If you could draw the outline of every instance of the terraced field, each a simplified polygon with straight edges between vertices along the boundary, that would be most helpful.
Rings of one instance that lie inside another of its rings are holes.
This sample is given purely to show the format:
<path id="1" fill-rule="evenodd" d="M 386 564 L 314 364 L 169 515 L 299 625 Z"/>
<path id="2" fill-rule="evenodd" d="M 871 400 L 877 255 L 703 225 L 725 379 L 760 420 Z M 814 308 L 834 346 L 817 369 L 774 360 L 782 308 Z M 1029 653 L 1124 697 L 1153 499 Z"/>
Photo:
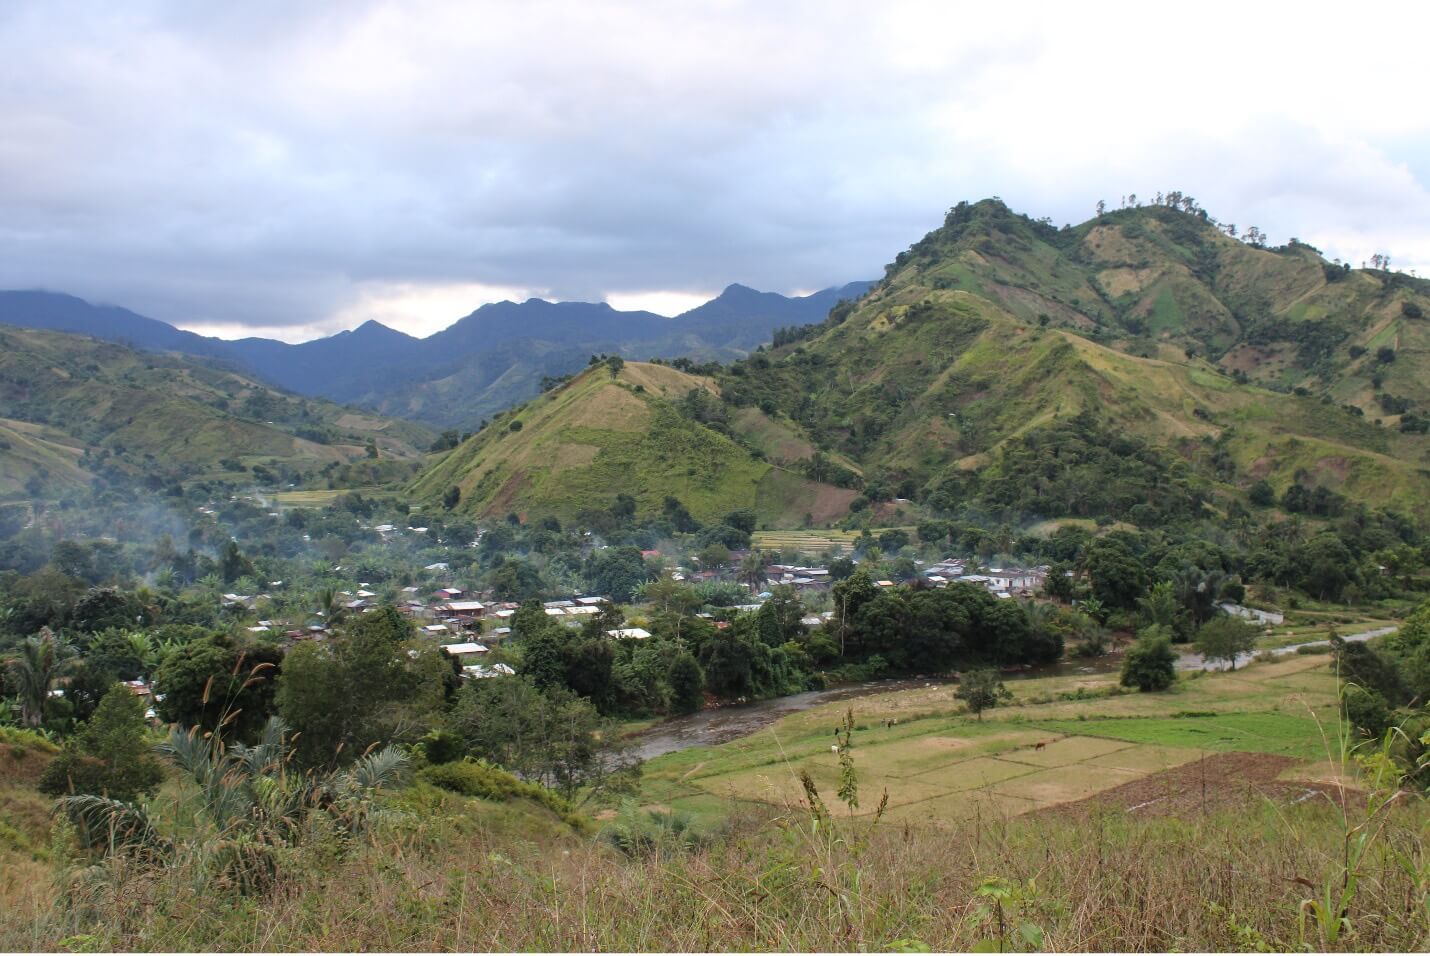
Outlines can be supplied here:
<path id="1" fill-rule="evenodd" d="M 1226 673 L 1189 676 L 1165 694 L 1117 694 L 1113 675 L 1066 676 L 1008 682 L 1016 701 L 977 720 L 960 712 L 947 685 L 861 698 L 855 705 L 854 757 L 862 789 L 859 814 L 873 813 L 884 791 L 889 795 L 885 821 L 918 826 L 953 826 L 974 817 L 1012 816 L 1077 804 L 1123 791 L 1168 800 L 1192 773 L 1214 794 L 1250 789 L 1307 792 L 1344 779 L 1333 677 L 1324 656 L 1300 656 Z M 834 805 L 840 776 L 834 734 L 846 704 L 831 704 L 787 717 L 766 730 L 719 747 L 694 749 L 667 755 L 647 763 L 644 787 L 648 802 L 705 815 L 721 815 L 743 801 L 791 807 L 805 799 L 801 773 L 808 773 L 828 803 Z"/>
<path id="2" fill-rule="evenodd" d="M 811 555 L 821 555 L 833 548 L 846 555 L 852 552 L 857 533 L 834 530 L 808 531 L 759 531 L 752 534 L 752 546 L 758 550 L 771 551 L 795 550 Z"/>

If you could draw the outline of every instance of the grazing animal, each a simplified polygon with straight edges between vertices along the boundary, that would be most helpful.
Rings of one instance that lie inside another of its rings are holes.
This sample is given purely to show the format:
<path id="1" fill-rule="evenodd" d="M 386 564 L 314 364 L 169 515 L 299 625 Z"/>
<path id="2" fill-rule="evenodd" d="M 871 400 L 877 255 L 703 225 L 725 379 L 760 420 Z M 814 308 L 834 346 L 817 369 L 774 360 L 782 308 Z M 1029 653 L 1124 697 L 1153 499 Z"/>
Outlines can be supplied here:
<path id="1" fill-rule="evenodd" d="M 831 745 L 831 752 L 838 753 L 839 749 L 838 745 Z"/>
<path id="2" fill-rule="evenodd" d="M 1035 744 L 1034 751 L 1040 751 L 1045 749 L 1047 745 L 1048 741 L 1040 741 Z"/>

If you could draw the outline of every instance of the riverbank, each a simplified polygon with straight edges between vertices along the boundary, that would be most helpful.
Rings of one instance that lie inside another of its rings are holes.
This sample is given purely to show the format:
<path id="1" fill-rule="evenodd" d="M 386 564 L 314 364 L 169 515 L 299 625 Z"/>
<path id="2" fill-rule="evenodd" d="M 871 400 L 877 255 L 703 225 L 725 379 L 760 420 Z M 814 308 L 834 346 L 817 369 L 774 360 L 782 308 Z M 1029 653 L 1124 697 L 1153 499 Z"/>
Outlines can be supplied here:
<path id="1" fill-rule="evenodd" d="M 886 679 L 842 686 L 739 705 L 730 705 L 657 721 L 633 735 L 637 755 L 645 761 L 688 748 L 718 746 L 767 728 L 783 718 L 821 706 L 907 690 L 930 689 L 951 683 L 947 677 Z M 1121 669 L 1121 654 L 1111 654 L 1089 659 L 1064 659 L 1055 663 L 1005 675 L 1005 681 L 1021 683 L 1052 678 L 1080 679 L 1115 674 Z M 1243 668 L 1265 653 L 1278 657 L 1298 654 L 1303 650 L 1327 645 L 1326 639 L 1255 650 L 1237 657 L 1235 669 Z M 1176 667 L 1183 672 L 1231 670 L 1226 662 L 1208 662 L 1192 650 L 1181 650 Z M 1341 636 L 1348 642 L 1362 642 L 1394 632 L 1397 627 L 1388 626 Z"/>

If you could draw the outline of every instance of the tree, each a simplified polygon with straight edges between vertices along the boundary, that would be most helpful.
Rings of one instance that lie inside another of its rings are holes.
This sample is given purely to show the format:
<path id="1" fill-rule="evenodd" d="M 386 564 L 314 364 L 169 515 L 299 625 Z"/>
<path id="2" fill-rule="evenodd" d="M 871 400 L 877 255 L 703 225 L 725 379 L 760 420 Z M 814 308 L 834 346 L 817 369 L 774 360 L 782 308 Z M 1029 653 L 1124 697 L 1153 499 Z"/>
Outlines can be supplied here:
<path id="1" fill-rule="evenodd" d="M 844 656 L 847 642 L 861 608 L 879 595 L 879 589 L 866 568 L 860 567 L 847 578 L 833 586 L 832 593 L 834 608 L 833 624 L 839 639 L 840 657 Z"/>
<path id="2" fill-rule="evenodd" d="M 701 709 L 703 705 L 704 676 L 696 659 L 688 652 L 682 652 L 672 660 L 668 674 L 668 680 L 671 690 L 671 707 L 675 713 L 692 713 Z"/>
<path id="3" fill-rule="evenodd" d="M 700 550 L 697 556 L 702 568 L 709 569 L 718 568 L 730 560 L 730 549 L 718 541 L 714 541 Z"/>
<path id="4" fill-rule="evenodd" d="M 729 513 L 722 519 L 722 523 L 749 534 L 755 530 L 756 522 L 756 516 L 754 511 L 750 509 L 739 509 Z"/>
<path id="5" fill-rule="evenodd" d="M 631 546 L 623 546 L 594 551 L 586 560 L 583 569 L 583 574 L 594 589 L 619 603 L 626 603 L 631 600 L 636 587 L 651 578 L 639 549 Z"/>
<path id="6" fill-rule="evenodd" d="M 460 691 L 452 716 L 453 728 L 462 738 L 470 755 L 492 761 L 522 776 L 556 788 L 569 797 L 584 785 L 597 790 L 632 767 L 624 741 L 611 723 L 602 719 L 590 704 L 564 688 L 539 690 L 521 677 L 471 681 Z"/>
<path id="7" fill-rule="evenodd" d="M 543 590 L 543 584 L 540 574 L 527 560 L 503 555 L 488 576 L 488 582 L 494 595 L 500 600 L 515 601 L 524 601 L 539 597 Z"/>
<path id="8" fill-rule="evenodd" d="M 1248 492 L 1248 498 L 1251 503 L 1259 507 L 1269 507 L 1275 503 L 1275 493 L 1271 485 L 1263 478 L 1252 485 Z"/>
<path id="9" fill-rule="evenodd" d="M 144 702 L 126 687 L 116 682 L 104 696 L 91 719 L 47 767 L 39 783 L 40 791 L 54 797 L 69 793 L 94 794 L 129 803 L 141 795 L 154 793 L 163 778 L 163 770 L 145 738 L 146 724 Z"/>
<path id="10" fill-rule="evenodd" d="M 219 569 L 224 584 L 229 585 L 240 578 L 253 575 L 255 570 L 251 562 L 242 554 L 236 541 L 230 539 L 226 544 L 220 556 Z"/>
<path id="11" fill-rule="evenodd" d="M 606 358 L 604 363 L 610 375 L 613 380 L 617 378 L 624 367 L 625 363 L 624 359 L 617 355 L 611 355 Z"/>
<path id="12" fill-rule="evenodd" d="M 1137 601 L 1145 625 L 1166 628 L 1173 639 L 1185 641 L 1189 632 L 1187 611 L 1179 599 L 1174 584 L 1166 580 L 1157 582 L 1144 597 Z"/>
<path id="13" fill-rule="evenodd" d="M 996 670 L 988 668 L 966 672 L 961 678 L 955 694 L 956 699 L 963 701 L 969 710 L 975 714 L 981 723 L 982 711 L 996 707 L 1000 703 L 1011 699 L 1012 695 L 1003 684 Z"/>
<path id="14" fill-rule="evenodd" d="M 1206 570 L 1196 567 L 1183 567 L 1174 574 L 1172 584 L 1179 601 L 1189 614 L 1194 625 L 1199 626 L 1217 615 L 1223 591 L 1228 584 L 1225 574 L 1218 569 Z"/>
<path id="15" fill-rule="evenodd" d="M 1123 542 L 1114 538 L 1100 538 L 1088 547 L 1085 559 L 1085 569 L 1090 580 L 1093 595 L 1110 608 L 1131 609 L 1147 585 L 1144 564 Z"/>
<path id="16" fill-rule="evenodd" d="M 766 562 L 763 554 L 757 550 L 752 550 L 742 559 L 737 576 L 739 581 L 749 586 L 753 592 L 757 593 L 762 590 L 767 579 L 766 570 Z"/>
<path id="17" fill-rule="evenodd" d="M 1155 624 L 1144 629 L 1139 633 L 1138 640 L 1127 650 L 1120 676 L 1120 685 L 1128 687 L 1136 687 L 1143 692 L 1160 691 L 1171 687 L 1175 681 L 1177 655 L 1171 650 L 1171 631 L 1167 626 Z"/>
<path id="18" fill-rule="evenodd" d="M 442 503 L 444 508 L 449 511 L 457 507 L 461 500 L 462 494 L 461 489 L 457 486 L 450 486 L 444 494 Z"/>
<path id="19" fill-rule="evenodd" d="M 156 709 L 161 719 L 185 727 L 198 727 L 207 733 L 223 728 L 225 736 L 252 740 L 273 712 L 277 665 L 284 660 L 281 651 L 270 647 L 238 649 L 224 635 L 214 635 L 188 643 L 169 654 L 155 674 Z"/>
<path id="20" fill-rule="evenodd" d="M 20 698 L 22 723 L 29 728 L 38 728 L 43 722 L 49 695 L 59 677 L 63 675 L 70 665 L 73 655 L 72 649 L 54 635 L 48 627 L 43 627 L 36 636 L 27 639 L 21 644 L 18 652 L 5 661 L 12 685 L 16 688 Z"/>
<path id="21" fill-rule="evenodd" d="M 276 703 L 280 716 L 294 729 L 298 753 L 307 766 L 335 765 L 356 759 L 374 744 L 417 740 L 431 727 L 445 700 L 444 676 L 452 671 L 435 646 L 414 640 L 413 626 L 390 607 L 356 618 L 325 645 L 302 643 L 286 656 L 278 681 Z"/>
<path id="22" fill-rule="evenodd" d="M 1229 615 L 1222 615 L 1207 622 L 1197 631 L 1195 640 L 1196 648 L 1207 662 L 1225 661 L 1230 669 L 1234 671 L 1237 656 L 1250 652 L 1255 645 L 1256 629 L 1240 619 Z"/>

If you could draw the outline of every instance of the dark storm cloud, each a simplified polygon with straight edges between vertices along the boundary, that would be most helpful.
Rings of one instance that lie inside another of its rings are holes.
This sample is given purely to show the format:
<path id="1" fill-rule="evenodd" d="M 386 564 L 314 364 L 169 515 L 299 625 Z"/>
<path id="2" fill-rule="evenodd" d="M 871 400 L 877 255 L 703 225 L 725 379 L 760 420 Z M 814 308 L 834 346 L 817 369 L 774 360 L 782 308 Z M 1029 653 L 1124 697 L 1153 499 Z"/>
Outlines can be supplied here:
<path id="1" fill-rule="evenodd" d="M 1216 9 L 1161 24 L 1141 5 L 1090 12 L 1057 8 L 982 13 L 940 4 L 591 4 L 351 3 L 338 5 L 34 3 L 0 6 L 0 287 L 52 287 L 230 335 L 253 329 L 298 338 L 376 317 L 420 331 L 439 327 L 488 299 L 524 294 L 593 299 L 619 294 L 715 291 L 731 280 L 786 291 L 869 277 L 959 200 L 997 193 L 1019 209 L 1063 223 L 1085 219 L 1097 199 L 1172 187 L 1189 191 L 1223 219 L 1260 224 L 1277 239 L 1294 234 L 1352 259 L 1390 248 L 1404 265 L 1430 263 L 1423 90 L 1410 7 L 1396 30 L 1298 15 L 1296 6 L 1237 9 L 1238 31 L 1229 36 Z M 1314 72 L 1315 88 L 1296 93 L 1287 81 Z"/>

